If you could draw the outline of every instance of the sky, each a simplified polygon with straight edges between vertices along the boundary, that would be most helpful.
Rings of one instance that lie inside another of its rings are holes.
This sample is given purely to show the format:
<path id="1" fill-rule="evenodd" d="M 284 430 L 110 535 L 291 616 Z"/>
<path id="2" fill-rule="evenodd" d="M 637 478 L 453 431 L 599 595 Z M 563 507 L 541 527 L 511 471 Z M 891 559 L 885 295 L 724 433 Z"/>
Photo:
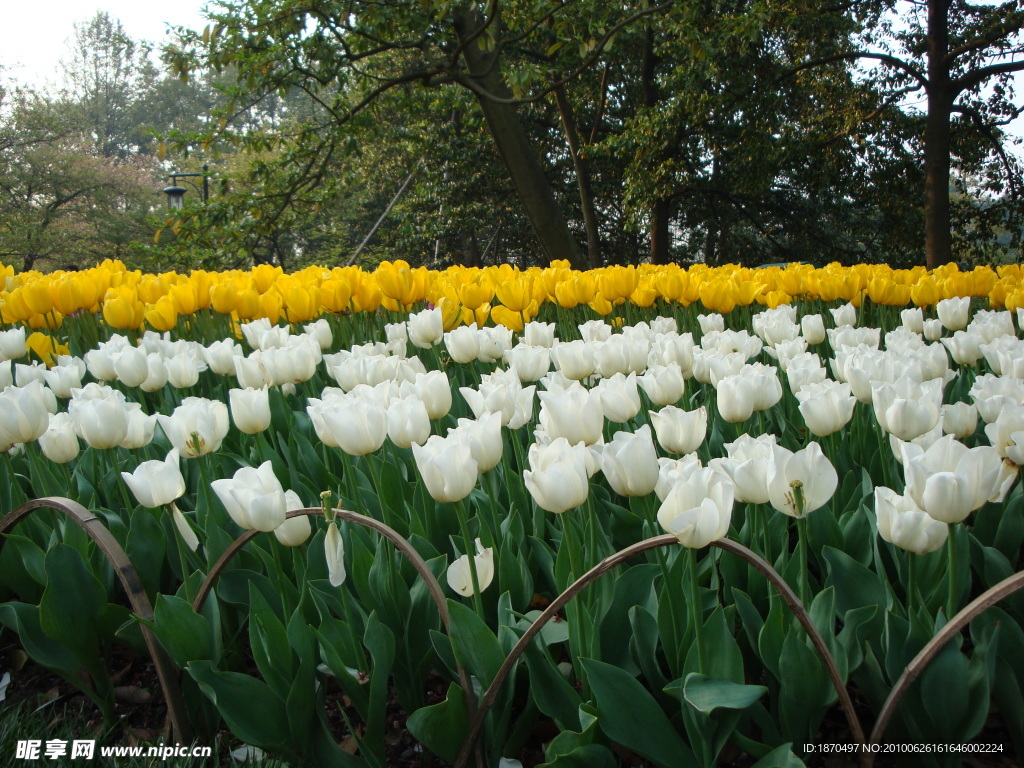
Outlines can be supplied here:
<path id="1" fill-rule="evenodd" d="M 59 61 L 68 57 L 75 24 L 90 21 L 98 11 L 104 11 L 122 23 L 128 36 L 137 42 L 145 40 L 159 45 L 167 39 L 168 24 L 201 29 L 207 24 L 201 10 L 209 0 L 34 0 L 0 0 L 0 62 L 5 80 L 38 88 L 57 83 L 60 76 Z"/>

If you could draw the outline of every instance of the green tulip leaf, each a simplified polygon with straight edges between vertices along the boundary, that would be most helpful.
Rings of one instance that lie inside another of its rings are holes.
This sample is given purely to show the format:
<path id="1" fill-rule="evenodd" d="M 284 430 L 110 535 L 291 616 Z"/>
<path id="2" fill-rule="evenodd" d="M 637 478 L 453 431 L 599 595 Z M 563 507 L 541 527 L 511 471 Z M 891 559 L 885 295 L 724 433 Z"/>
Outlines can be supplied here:
<path id="1" fill-rule="evenodd" d="M 178 596 L 160 594 L 157 598 L 154 613 L 153 627 L 159 641 L 176 665 L 181 668 L 193 661 L 215 659 L 213 633 L 207 620 L 193 610 L 191 604 Z"/>
<path id="2" fill-rule="evenodd" d="M 686 676 L 682 689 L 684 699 L 700 712 L 710 714 L 718 709 L 743 710 L 755 703 L 768 689 L 764 686 L 756 685 L 744 685 L 721 679 L 695 673 Z"/>
<path id="3" fill-rule="evenodd" d="M 596 700 L 599 727 L 610 739 L 646 758 L 661 768 L 676 768 L 680 765 L 694 764 L 696 757 L 674 728 L 666 715 L 650 693 L 630 674 L 618 668 L 594 659 L 580 659 Z"/>
<path id="4" fill-rule="evenodd" d="M 282 750 L 289 741 L 289 720 L 286 704 L 266 683 L 241 673 L 220 671 L 208 660 L 190 662 L 185 668 L 207 696 L 217 707 L 225 722 L 236 737 L 248 744 L 270 750 Z"/>
<path id="5" fill-rule="evenodd" d="M 461 688 L 454 683 L 449 686 L 446 700 L 438 704 L 418 709 L 409 716 L 406 725 L 413 736 L 433 752 L 449 762 L 455 761 L 468 732 L 468 724 L 464 697 Z"/>

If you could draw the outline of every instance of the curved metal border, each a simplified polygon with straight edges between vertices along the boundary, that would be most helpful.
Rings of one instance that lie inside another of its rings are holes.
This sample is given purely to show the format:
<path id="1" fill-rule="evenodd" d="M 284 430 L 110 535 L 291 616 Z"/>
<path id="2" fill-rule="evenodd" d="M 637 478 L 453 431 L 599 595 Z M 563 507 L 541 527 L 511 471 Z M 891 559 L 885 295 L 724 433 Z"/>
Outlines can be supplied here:
<path id="1" fill-rule="evenodd" d="M 63 514 L 80 526 L 98 547 L 114 569 L 135 614 L 146 621 L 153 621 L 153 609 L 135 569 L 123 549 L 107 528 L 103 521 L 77 502 L 63 497 L 45 497 L 26 502 L 0 520 L 0 548 L 3 544 L 3 535 L 31 513 L 39 509 L 51 509 Z M 168 709 L 168 717 L 176 737 L 185 743 L 192 743 L 193 734 L 178 682 L 176 668 L 165 652 L 149 626 L 143 621 L 140 627 L 146 645 L 149 650 Z"/>

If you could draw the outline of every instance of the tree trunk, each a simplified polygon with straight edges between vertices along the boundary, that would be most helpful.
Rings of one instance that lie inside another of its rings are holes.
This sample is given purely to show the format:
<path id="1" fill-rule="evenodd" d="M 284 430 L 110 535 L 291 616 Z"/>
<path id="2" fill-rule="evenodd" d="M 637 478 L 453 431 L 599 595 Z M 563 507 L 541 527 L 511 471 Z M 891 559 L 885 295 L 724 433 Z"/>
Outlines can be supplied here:
<path id="1" fill-rule="evenodd" d="M 581 208 L 587 240 L 587 268 L 601 266 L 601 248 L 598 222 L 591 181 L 589 164 L 581 153 L 580 141 L 574 113 L 566 95 L 564 87 L 560 85 L 554 88 L 555 100 L 573 162 L 580 198 Z"/>
<path id="2" fill-rule="evenodd" d="M 475 94 L 497 149 L 505 165 L 516 193 L 522 203 L 546 258 L 550 260 L 568 259 L 574 268 L 583 268 L 581 255 L 545 173 L 520 121 L 514 105 L 492 100 L 481 94 Z M 480 39 L 469 41 L 482 23 L 480 13 L 473 9 L 466 13 L 454 15 L 454 26 L 463 49 L 462 54 L 469 74 L 488 93 L 504 98 L 511 96 L 495 54 L 480 49 Z"/>
<path id="3" fill-rule="evenodd" d="M 928 12 L 928 67 L 927 116 L 924 147 L 925 151 L 925 210 L 926 266 L 931 269 L 952 261 L 949 182 L 950 172 L 950 118 L 952 103 L 952 90 L 950 82 L 949 63 L 945 60 L 949 43 L 948 22 L 949 0 L 930 0 Z"/>
<path id="4" fill-rule="evenodd" d="M 671 204 L 669 200 L 661 199 L 654 202 L 650 209 L 650 260 L 652 264 L 660 265 L 669 263 L 670 244 L 669 217 Z"/>

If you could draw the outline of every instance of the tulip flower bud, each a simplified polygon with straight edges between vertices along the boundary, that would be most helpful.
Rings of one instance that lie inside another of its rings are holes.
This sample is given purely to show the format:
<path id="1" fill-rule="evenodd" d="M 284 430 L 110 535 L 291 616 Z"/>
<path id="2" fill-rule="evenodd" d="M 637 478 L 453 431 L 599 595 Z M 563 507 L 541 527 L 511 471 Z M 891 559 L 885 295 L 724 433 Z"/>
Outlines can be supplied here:
<path id="1" fill-rule="evenodd" d="M 467 443 L 457 435 L 451 435 L 445 439 L 434 434 L 421 446 L 414 443 L 412 449 L 416 465 L 431 497 L 438 502 L 454 502 L 466 498 L 475 486 L 478 475 L 477 464 Z"/>
<path id="2" fill-rule="evenodd" d="M 270 461 L 266 461 L 259 468 L 245 467 L 238 470 L 231 479 L 219 479 L 211 483 L 212 488 L 235 523 L 246 529 L 255 529 L 266 532 L 273 531 L 285 521 L 286 503 L 285 493 L 272 468 Z"/>
<path id="3" fill-rule="evenodd" d="M 271 414 L 269 402 L 269 389 L 265 386 L 258 389 L 229 389 L 230 412 L 235 426 L 242 432 L 248 434 L 256 434 L 268 428 L 271 422 Z"/>
<path id="4" fill-rule="evenodd" d="M 800 325 L 802 334 L 808 344 L 821 344 L 826 338 L 826 334 L 822 316 L 819 314 L 812 314 L 803 316 Z"/>
<path id="5" fill-rule="evenodd" d="M 663 529 L 676 536 L 681 545 L 692 548 L 702 548 L 726 535 L 731 521 L 734 497 L 732 482 L 727 475 L 711 468 L 695 469 L 685 480 L 678 482 L 667 495 L 658 512 L 658 520 Z"/>
<path id="6" fill-rule="evenodd" d="M 310 536 L 312 531 L 309 516 L 304 514 L 294 517 L 288 518 L 274 530 L 275 537 L 285 546 L 295 547 L 304 543 Z M 305 508 L 301 500 L 293 490 L 287 490 L 285 493 L 286 511 L 289 512 Z"/>
<path id="7" fill-rule="evenodd" d="M 956 439 L 961 440 L 971 435 L 976 431 L 978 419 L 978 410 L 973 404 L 962 403 L 944 404 L 941 409 L 941 424 L 943 433 L 953 435 Z"/>
<path id="8" fill-rule="evenodd" d="M 615 434 L 611 442 L 605 445 L 601 452 L 601 469 L 613 490 L 621 496 L 644 496 L 654 491 L 658 481 L 659 468 L 650 426 L 645 424 L 634 433 L 620 431 Z"/>
<path id="9" fill-rule="evenodd" d="M 936 307 L 938 319 L 945 328 L 953 332 L 967 327 L 970 305 L 970 297 L 954 297 L 939 301 Z"/>
<path id="10" fill-rule="evenodd" d="M 157 508 L 171 503 L 179 498 L 185 493 L 186 485 L 179 468 L 179 455 L 177 449 L 172 449 L 163 461 L 155 460 L 143 462 L 132 473 L 122 472 L 121 476 L 141 505 L 150 508 Z"/>
<path id="11" fill-rule="evenodd" d="M 410 448 L 412 444 L 422 445 L 429 438 L 431 426 L 426 407 L 422 401 L 414 395 L 410 395 L 392 401 L 388 407 L 386 414 L 388 435 L 394 444 L 404 448 Z"/>
<path id="12" fill-rule="evenodd" d="M 691 412 L 672 406 L 667 406 L 658 411 L 650 411 L 649 414 L 659 443 L 666 452 L 685 455 L 694 452 L 705 440 L 707 429 L 707 410 L 703 406 Z"/>
<path id="13" fill-rule="evenodd" d="M 874 489 L 875 511 L 879 534 L 884 540 L 904 549 L 919 555 L 938 550 L 945 544 L 948 534 L 948 525 L 933 519 L 920 509 L 909 494 L 899 495 L 889 488 L 879 486 Z"/>
<path id="14" fill-rule="evenodd" d="M 587 448 L 581 443 L 572 446 L 561 436 L 546 446 L 535 443 L 530 447 L 529 454 L 530 469 L 523 472 L 525 485 L 538 507 L 552 513 L 559 514 L 583 504 L 589 495 L 589 476 L 587 470 Z"/>
<path id="15" fill-rule="evenodd" d="M 344 583 L 346 576 L 344 557 L 344 541 L 336 522 L 331 522 L 328 526 L 325 542 L 325 553 L 328 570 L 328 578 L 332 586 L 339 587 Z"/>
<path id="16" fill-rule="evenodd" d="M 73 421 L 65 411 L 49 416 L 49 425 L 47 431 L 38 438 L 40 449 L 49 460 L 58 463 L 66 463 L 74 459 L 79 454 L 79 438 Z"/>
<path id="17" fill-rule="evenodd" d="M 443 320 L 440 308 L 432 308 L 410 315 L 407 322 L 409 340 L 417 347 L 426 349 L 432 347 L 441 341 L 444 335 Z"/>

